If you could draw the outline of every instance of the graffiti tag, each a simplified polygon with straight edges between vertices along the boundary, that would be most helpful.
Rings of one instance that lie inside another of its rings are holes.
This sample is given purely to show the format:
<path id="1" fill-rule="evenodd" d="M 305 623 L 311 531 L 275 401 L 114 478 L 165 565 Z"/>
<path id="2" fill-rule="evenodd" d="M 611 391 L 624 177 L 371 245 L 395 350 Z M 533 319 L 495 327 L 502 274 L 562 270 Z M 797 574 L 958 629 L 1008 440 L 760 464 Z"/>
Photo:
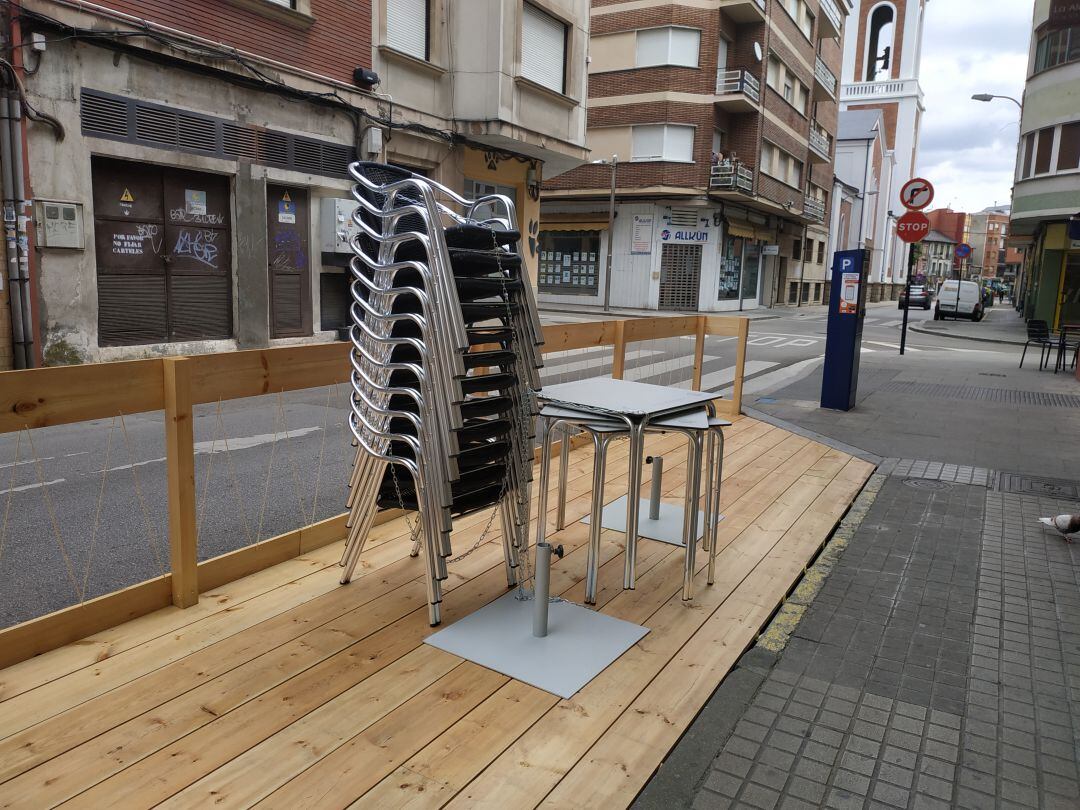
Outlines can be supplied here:
<path id="1" fill-rule="evenodd" d="M 217 269 L 216 261 L 219 251 L 216 241 L 219 232 L 212 230 L 181 230 L 173 250 L 174 254 L 180 256 L 190 256 L 197 261 L 213 269 Z"/>
<path id="2" fill-rule="evenodd" d="M 217 213 L 193 213 L 183 208 L 174 208 L 169 211 L 170 221 L 175 223 L 209 225 L 224 225 L 224 215 Z"/>

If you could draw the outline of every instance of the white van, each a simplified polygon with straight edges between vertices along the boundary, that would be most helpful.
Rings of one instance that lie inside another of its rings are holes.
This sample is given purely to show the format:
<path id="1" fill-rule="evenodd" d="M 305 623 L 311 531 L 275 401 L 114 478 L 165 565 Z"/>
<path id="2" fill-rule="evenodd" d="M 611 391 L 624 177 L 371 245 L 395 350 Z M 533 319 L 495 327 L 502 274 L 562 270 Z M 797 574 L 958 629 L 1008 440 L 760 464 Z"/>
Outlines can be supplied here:
<path id="1" fill-rule="evenodd" d="M 946 317 L 964 317 L 976 321 L 982 320 L 983 315 L 982 296 L 979 284 L 972 281 L 966 281 L 946 280 L 939 288 L 934 316 L 934 320 L 940 320 Z"/>

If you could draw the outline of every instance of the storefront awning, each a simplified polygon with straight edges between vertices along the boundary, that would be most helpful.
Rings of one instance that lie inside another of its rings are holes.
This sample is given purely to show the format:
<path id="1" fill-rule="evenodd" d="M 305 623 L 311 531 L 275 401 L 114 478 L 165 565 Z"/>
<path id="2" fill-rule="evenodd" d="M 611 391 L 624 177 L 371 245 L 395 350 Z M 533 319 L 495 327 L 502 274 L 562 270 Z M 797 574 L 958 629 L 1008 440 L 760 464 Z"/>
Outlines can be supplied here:
<path id="1" fill-rule="evenodd" d="M 590 219 L 592 220 L 572 221 L 553 221 L 545 220 L 541 222 L 539 229 L 541 232 L 545 231 L 549 232 L 558 231 L 577 231 L 606 230 L 609 223 L 607 219 Z"/>
<path id="2" fill-rule="evenodd" d="M 752 224 L 745 220 L 741 220 L 729 217 L 727 220 L 726 234 L 730 236 L 751 239 L 757 238 Z"/>
<path id="3" fill-rule="evenodd" d="M 755 227 L 754 231 L 755 235 L 755 238 L 761 241 L 769 243 L 777 243 L 777 235 L 774 230 L 770 230 L 760 227 Z"/>

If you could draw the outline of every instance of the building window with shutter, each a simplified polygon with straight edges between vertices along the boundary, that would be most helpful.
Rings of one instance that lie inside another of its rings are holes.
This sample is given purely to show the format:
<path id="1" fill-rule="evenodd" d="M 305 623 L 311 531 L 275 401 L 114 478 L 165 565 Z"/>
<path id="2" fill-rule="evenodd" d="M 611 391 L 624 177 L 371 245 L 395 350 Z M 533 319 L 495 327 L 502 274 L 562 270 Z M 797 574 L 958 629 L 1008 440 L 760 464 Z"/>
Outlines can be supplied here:
<path id="1" fill-rule="evenodd" d="M 693 162 L 693 146 L 695 130 L 694 126 L 657 124 L 655 125 L 640 125 L 632 127 L 632 161 L 640 161 Z"/>
<path id="2" fill-rule="evenodd" d="M 698 67 L 701 32 L 697 29 L 668 26 L 656 28 L 638 30 L 636 38 L 636 67 L 667 65 Z"/>
<path id="3" fill-rule="evenodd" d="M 429 0 L 386 0 L 386 45 L 394 50 L 427 62 L 430 57 L 430 13 Z"/>
<path id="4" fill-rule="evenodd" d="M 529 3 L 524 3 L 521 32 L 521 77 L 536 84 L 560 94 L 566 94 L 566 59 L 568 28 L 565 23 Z"/>
<path id="5" fill-rule="evenodd" d="M 600 232 L 595 230 L 575 231 L 540 231 L 539 237 L 540 254 L 538 272 L 538 288 L 539 292 L 576 295 L 597 295 L 599 290 L 600 244 Z"/>

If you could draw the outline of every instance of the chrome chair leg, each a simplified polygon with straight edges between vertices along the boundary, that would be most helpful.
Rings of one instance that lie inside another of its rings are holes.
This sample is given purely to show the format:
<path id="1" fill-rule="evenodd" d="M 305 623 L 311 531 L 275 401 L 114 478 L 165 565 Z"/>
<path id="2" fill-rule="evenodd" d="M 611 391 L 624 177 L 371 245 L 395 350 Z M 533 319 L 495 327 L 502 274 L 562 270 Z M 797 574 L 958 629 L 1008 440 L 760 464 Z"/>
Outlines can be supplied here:
<path id="1" fill-rule="evenodd" d="M 594 431 L 589 431 L 593 441 L 594 450 L 592 492 L 586 574 L 585 603 L 595 605 L 598 574 L 602 516 L 604 501 L 603 497 L 606 471 L 606 458 L 610 437 Z"/>
<path id="2" fill-rule="evenodd" d="M 567 423 L 562 429 L 562 440 L 560 444 L 560 455 L 558 493 L 556 525 L 557 532 L 565 528 L 568 467 L 572 429 Z"/>
<path id="3" fill-rule="evenodd" d="M 710 462 L 710 469 L 714 471 L 715 479 L 715 488 L 712 500 L 712 512 L 707 516 L 708 523 L 707 527 L 709 560 L 708 561 L 707 584 L 712 585 L 715 581 L 715 564 L 717 551 L 721 502 L 722 475 L 724 452 L 724 437 L 722 426 L 710 427 L 710 438 L 714 438 L 715 462 Z"/>
<path id="4" fill-rule="evenodd" d="M 624 589 L 634 589 L 636 580 L 636 554 L 639 519 L 639 503 L 644 453 L 644 425 L 639 422 L 630 427 L 630 458 L 627 506 L 627 523 L 624 574 Z"/>
<path id="5" fill-rule="evenodd" d="M 686 491 L 684 501 L 684 526 L 683 537 L 685 548 L 683 593 L 682 597 L 684 601 L 692 601 L 694 592 L 693 581 L 695 566 L 697 541 L 698 505 L 700 498 L 701 472 L 703 437 L 702 432 L 694 432 L 688 439 L 688 453 Z"/>

